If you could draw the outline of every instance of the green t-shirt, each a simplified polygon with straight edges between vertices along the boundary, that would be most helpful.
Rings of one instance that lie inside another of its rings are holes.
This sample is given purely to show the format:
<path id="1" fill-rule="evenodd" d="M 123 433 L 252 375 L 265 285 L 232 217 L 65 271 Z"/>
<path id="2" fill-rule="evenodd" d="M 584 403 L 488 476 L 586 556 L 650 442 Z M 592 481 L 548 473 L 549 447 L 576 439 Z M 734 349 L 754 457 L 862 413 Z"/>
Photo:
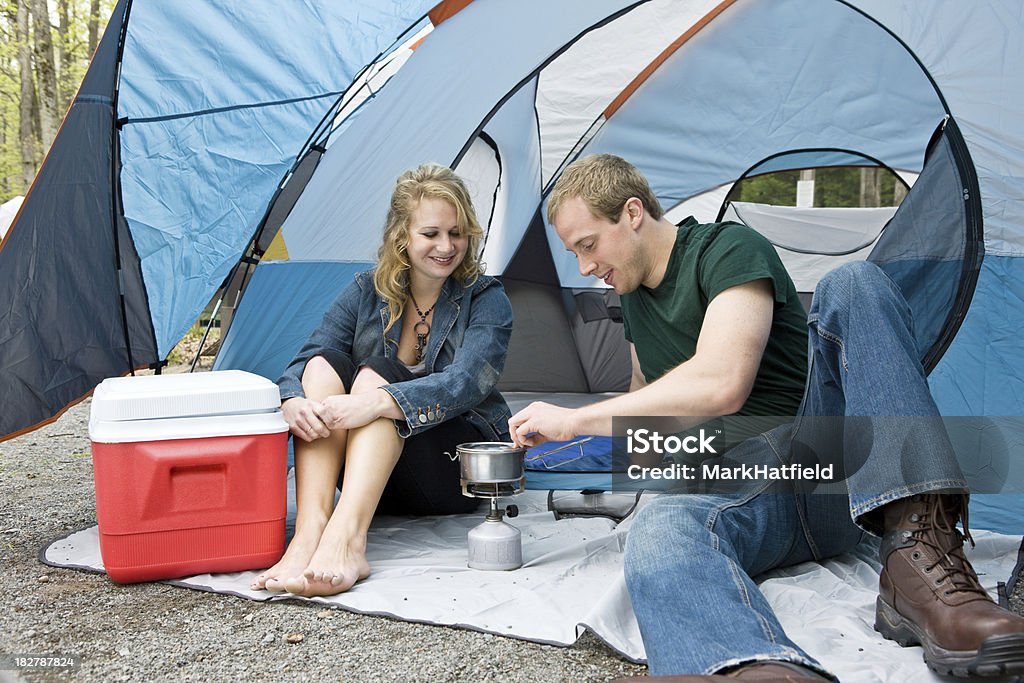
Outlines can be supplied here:
<path id="1" fill-rule="evenodd" d="M 652 382 L 694 355 L 705 314 L 710 301 L 726 289 L 759 279 L 770 279 L 774 292 L 775 309 L 769 339 L 749 398 L 736 416 L 795 416 L 803 395 L 807 369 L 807 338 L 806 315 L 793 283 L 771 244 L 757 232 L 739 223 L 698 224 L 692 217 L 681 223 L 663 281 L 653 289 L 642 287 L 621 297 L 626 338 L 634 344 L 641 369 L 647 382 Z"/>

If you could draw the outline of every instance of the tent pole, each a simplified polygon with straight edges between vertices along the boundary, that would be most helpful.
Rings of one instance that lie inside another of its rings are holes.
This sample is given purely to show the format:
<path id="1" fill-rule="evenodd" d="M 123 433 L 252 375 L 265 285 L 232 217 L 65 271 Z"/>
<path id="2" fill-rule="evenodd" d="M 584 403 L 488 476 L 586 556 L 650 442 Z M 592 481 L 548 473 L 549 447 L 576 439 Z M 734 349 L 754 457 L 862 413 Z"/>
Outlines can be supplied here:
<path id="1" fill-rule="evenodd" d="M 225 289 L 221 289 L 222 293 L 218 299 L 207 326 L 201 339 L 195 355 L 192 361 L 189 372 L 194 372 L 200 356 L 204 347 L 213 324 L 220 310 L 226 291 Z"/>
<path id="2" fill-rule="evenodd" d="M 219 313 L 220 309 L 238 270 L 244 261 L 246 265 L 246 270 L 243 276 L 243 283 L 248 274 L 250 264 L 254 262 L 253 257 L 243 255 L 230 272 L 219 289 L 220 294 L 218 298 L 208 324 L 201 339 L 195 355 L 191 364 L 189 372 L 194 372 L 199 358 L 204 347 L 214 321 Z M 222 339 L 224 332 L 223 327 L 222 330 Z"/>

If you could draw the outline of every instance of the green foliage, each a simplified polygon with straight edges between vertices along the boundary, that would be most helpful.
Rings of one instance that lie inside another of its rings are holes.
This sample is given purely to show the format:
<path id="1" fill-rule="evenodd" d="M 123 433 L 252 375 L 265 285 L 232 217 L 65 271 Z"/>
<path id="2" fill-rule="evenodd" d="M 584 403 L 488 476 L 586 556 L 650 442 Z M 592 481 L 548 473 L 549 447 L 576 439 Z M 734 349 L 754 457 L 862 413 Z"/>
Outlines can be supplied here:
<path id="1" fill-rule="evenodd" d="M 752 177 L 739 182 L 739 197 L 731 196 L 730 199 L 746 202 L 788 206 L 796 206 L 796 191 L 799 172 L 793 171 L 785 171 Z"/>
<path id="2" fill-rule="evenodd" d="M 15 36 L 14 18 L 16 9 L 12 0 L 0 0 L 0 203 L 19 193 L 20 183 L 15 187 L 11 185 L 9 178 L 17 178 L 20 174 L 20 160 L 18 142 L 18 107 L 20 96 L 20 87 L 18 79 L 17 52 L 18 46 Z"/>
<path id="3" fill-rule="evenodd" d="M 813 206 L 837 208 L 861 207 L 861 179 L 863 167 L 829 167 L 814 169 L 815 190 Z M 747 178 L 741 181 L 730 191 L 728 200 L 759 203 L 781 206 L 795 206 L 797 182 L 800 177 L 800 171 L 782 171 Z M 880 206 L 893 206 L 897 204 L 895 200 L 895 185 L 900 182 L 896 175 L 885 169 L 880 169 Z"/>
<path id="4" fill-rule="evenodd" d="M 815 172 L 815 206 L 843 208 L 861 206 L 860 188 L 862 168 L 854 167 L 819 168 Z M 880 206 L 893 206 L 894 186 L 897 181 L 895 174 L 883 169 L 880 178 Z"/>
<path id="5" fill-rule="evenodd" d="M 0 203 L 26 192 L 27 188 L 23 178 L 23 165 L 20 126 L 22 111 L 26 109 L 21 100 L 21 77 L 18 52 L 27 39 L 32 44 L 34 27 L 30 21 L 29 36 L 23 37 L 18 35 L 16 18 L 19 5 L 28 6 L 29 0 L 0 0 Z M 46 0 L 51 24 L 51 37 L 56 55 L 55 67 L 58 83 L 58 95 L 56 105 L 58 118 L 63 116 L 70 104 L 88 67 L 91 56 L 89 49 L 89 23 L 93 0 Z M 99 36 L 102 32 L 117 0 L 99 0 L 95 19 Z M 38 131 L 34 131 L 31 142 L 33 172 L 38 169 L 45 152 L 38 136 Z M 39 93 L 37 55 L 32 55 L 33 91 Z"/>

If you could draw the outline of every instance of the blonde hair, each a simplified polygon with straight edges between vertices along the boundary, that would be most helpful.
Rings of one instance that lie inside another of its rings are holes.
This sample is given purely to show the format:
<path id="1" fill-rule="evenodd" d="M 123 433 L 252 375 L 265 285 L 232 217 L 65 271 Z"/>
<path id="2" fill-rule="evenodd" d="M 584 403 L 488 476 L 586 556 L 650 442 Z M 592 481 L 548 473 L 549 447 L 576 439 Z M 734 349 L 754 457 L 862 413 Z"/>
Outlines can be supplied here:
<path id="1" fill-rule="evenodd" d="M 632 197 L 640 199 L 647 213 L 655 220 L 660 220 L 664 213 L 659 201 L 651 189 L 649 183 L 636 167 L 620 157 L 609 154 L 598 154 L 585 157 L 570 164 L 561 175 L 549 196 L 547 214 L 549 223 L 554 224 L 554 218 L 563 202 L 574 197 L 580 197 L 592 213 L 614 223 L 619 220 L 625 203 Z"/>
<path id="2" fill-rule="evenodd" d="M 457 215 L 457 225 L 460 232 L 468 237 L 468 247 L 464 258 L 452 275 L 465 286 L 472 284 L 484 272 L 479 253 L 483 242 L 483 231 L 477 219 L 468 190 L 463 180 L 449 168 L 436 164 L 425 164 L 401 174 L 397 180 L 391 199 L 381 245 L 378 251 L 378 261 L 374 274 L 374 285 L 377 292 L 387 303 L 389 318 L 385 329 L 386 333 L 400 318 L 408 297 L 410 261 L 407 253 L 412 215 L 423 198 L 445 200 L 455 208 Z"/>

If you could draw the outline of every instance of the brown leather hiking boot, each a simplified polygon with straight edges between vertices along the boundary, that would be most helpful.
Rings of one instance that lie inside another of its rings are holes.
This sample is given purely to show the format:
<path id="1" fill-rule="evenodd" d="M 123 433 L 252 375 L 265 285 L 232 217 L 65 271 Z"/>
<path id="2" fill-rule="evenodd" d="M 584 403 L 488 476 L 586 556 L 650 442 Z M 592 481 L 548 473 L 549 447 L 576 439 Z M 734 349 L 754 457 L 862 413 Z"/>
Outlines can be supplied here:
<path id="1" fill-rule="evenodd" d="M 963 541 L 971 540 L 967 523 L 967 495 L 923 494 L 891 503 L 883 508 L 885 533 L 881 545 L 882 566 L 875 630 L 904 646 L 921 645 L 924 649 L 924 660 L 935 672 L 957 676 L 990 676 L 1024 673 L 1024 619 L 1000 607 L 989 598 L 964 554 Z M 963 535 L 955 526 L 962 517 L 964 530 Z"/>
<path id="2" fill-rule="evenodd" d="M 698 674 L 674 676 L 638 676 L 631 678 L 617 678 L 611 683 L 632 683 L 636 681 L 649 681 L 653 683 L 725 683 L 729 681 L 749 681 L 753 683 L 817 683 L 830 680 L 810 670 L 787 661 L 764 661 L 764 663 L 755 663 L 743 666 L 723 674 Z"/>
<path id="3" fill-rule="evenodd" d="M 679 675 L 621 678 L 612 683 L 637 683 L 643 681 L 654 683 L 723 683 L 731 681 L 747 681 L 751 683 L 819 683 L 830 680 L 803 666 L 786 662 L 765 662 L 748 664 L 724 673 L 709 675 Z"/>

